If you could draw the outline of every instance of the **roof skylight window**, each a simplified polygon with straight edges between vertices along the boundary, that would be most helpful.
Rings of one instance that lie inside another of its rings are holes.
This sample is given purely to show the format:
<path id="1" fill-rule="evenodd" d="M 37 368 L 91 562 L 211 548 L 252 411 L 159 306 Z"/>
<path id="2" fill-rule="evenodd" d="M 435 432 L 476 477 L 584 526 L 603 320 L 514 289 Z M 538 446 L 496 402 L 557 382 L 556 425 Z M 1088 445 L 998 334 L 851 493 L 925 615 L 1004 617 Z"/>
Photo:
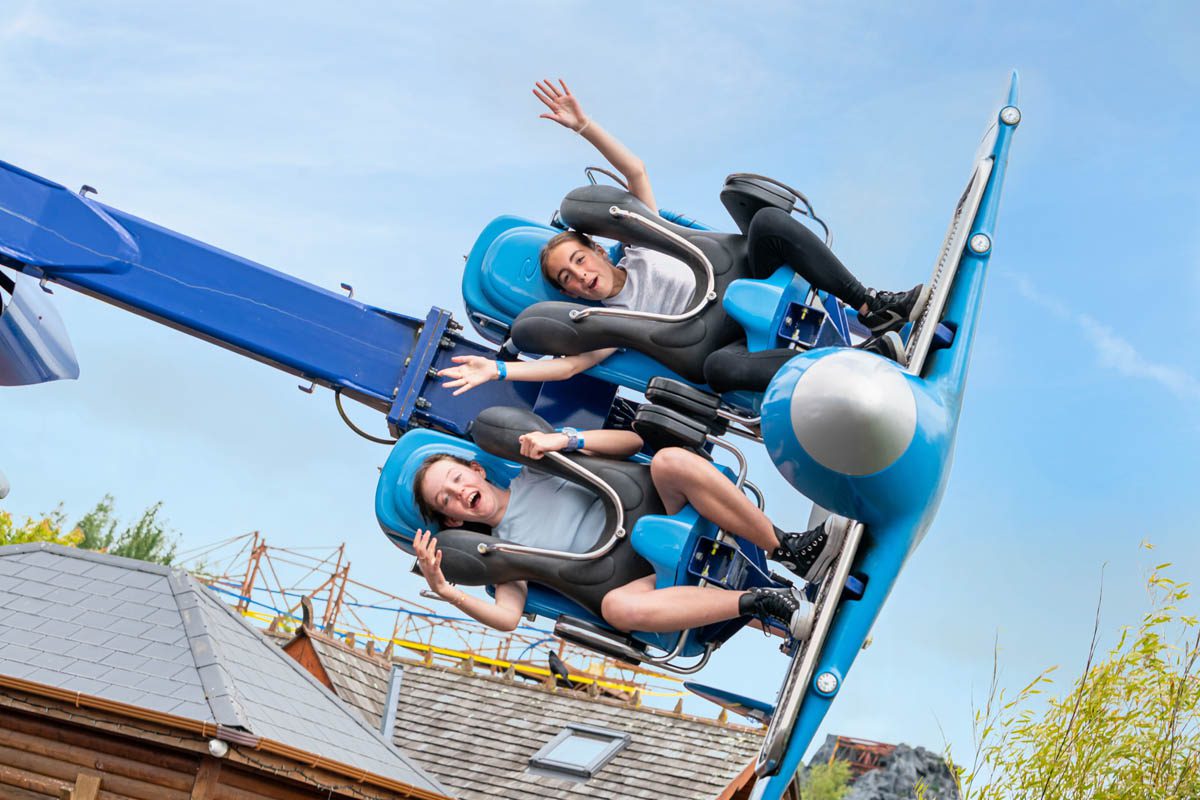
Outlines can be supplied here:
<path id="1" fill-rule="evenodd" d="M 630 742 L 630 734 L 592 726 L 570 723 L 549 742 L 530 758 L 530 766 L 536 770 L 555 774 L 559 776 L 586 780 L 594 775 Z"/>

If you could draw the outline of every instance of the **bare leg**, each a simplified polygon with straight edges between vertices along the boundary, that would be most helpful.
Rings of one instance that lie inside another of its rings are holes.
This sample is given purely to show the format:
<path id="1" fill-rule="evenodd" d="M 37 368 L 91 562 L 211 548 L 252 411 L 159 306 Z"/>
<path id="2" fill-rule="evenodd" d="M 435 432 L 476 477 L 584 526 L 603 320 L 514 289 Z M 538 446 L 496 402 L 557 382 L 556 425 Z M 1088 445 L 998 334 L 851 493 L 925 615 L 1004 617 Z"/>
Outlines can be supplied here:
<path id="1" fill-rule="evenodd" d="M 703 588 L 695 586 L 677 586 L 656 590 L 654 576 L 646 576 L 609 592 L 602 601 L 602 615 L 608 623 L 623 631 L 660 632 L 675 632 L 740 617 L 739 600 L 743 592 L 716 588 Z"/>
<path id="2" fill-rule="evenodd" d="M 709 462 L 693 452 L 679 448 L 665 448 L 656 454 L 651 463 L 652 479 L 669 513 L 674 514 L 687 504 L 693 506 L 699 514 L 724 530 L 747 540 L 770 552 L 779 545 L 771 522 L 755 504 Z"/>

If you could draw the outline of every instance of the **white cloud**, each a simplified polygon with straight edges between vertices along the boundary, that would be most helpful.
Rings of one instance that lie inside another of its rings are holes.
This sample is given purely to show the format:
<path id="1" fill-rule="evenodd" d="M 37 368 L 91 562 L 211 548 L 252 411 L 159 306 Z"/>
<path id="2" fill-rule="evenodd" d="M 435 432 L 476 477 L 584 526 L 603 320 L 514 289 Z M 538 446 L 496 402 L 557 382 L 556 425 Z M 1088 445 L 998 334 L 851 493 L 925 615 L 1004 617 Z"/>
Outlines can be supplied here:
<path id="1" fill-rule="evenodd" d="M 1099 364 L 1126 377 L 1147 382 L 1167 390 L 1181 400 L 1190 401 L 1200 400 L 1200 379 L 1183 369 L 1173 365 L 1158 363 L 1147 358 L 1130 342 L 1106 325 L 1089 314 L 1072 309 L 1059 301 L 1041 294 L 1028 278 L 1022 275 L 1009 275 L 1021 295 L 1050 312 L 1056 317 L 1074 324 L 1093 348 Z"/>

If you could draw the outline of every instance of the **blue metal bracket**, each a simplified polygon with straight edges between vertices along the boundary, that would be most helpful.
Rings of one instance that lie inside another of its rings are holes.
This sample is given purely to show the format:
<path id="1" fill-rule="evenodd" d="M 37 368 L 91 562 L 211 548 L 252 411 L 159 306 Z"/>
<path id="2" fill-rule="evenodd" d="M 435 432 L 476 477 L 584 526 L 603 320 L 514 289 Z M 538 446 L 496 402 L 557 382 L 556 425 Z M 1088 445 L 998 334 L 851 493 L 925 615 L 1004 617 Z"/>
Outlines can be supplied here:
<path id="1" fill-rule="evenodd" d="M 428 313 L 423 324 L 418 329 L 417 340 L 403 364 L 403 369 L 387 418 L 388 425 L 394 435 L 398 435 L 408 428 L 414 410 L 430 408 L 431 403 L 420 394 L 427 380 L 436 375 L 431 370 L 439 348 L 444 344 L 453 347 L 453 342 L 446 338 L 451 317 L 450 312 L 433 306 Z"/>

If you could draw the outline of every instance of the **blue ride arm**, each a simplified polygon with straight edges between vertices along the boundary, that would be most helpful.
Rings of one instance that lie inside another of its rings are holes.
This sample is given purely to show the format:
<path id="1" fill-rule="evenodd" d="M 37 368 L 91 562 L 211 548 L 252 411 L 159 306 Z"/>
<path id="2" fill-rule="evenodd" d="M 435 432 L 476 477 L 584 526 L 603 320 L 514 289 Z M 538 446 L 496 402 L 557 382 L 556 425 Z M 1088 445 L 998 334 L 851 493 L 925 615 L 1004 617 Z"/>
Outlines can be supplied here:
<path id="1" fill-rule="evenodd" d="M 451 364 L 452 355 L 496 356 L 492 349 L 461 339 L 448 311 L 434 308 L 421 320 L 367 305 L 224 251 L 103 204 L 6 163 L 0 162 L 0 263 L 84 293 L 329 388 L 385 413 L 394 434 L 417 422 L 434 425 L 462 435 L 479 410 L 494 405 L 533 407 L 541 384 L 490 383 L 455 399 L 430 372 Z"/>

